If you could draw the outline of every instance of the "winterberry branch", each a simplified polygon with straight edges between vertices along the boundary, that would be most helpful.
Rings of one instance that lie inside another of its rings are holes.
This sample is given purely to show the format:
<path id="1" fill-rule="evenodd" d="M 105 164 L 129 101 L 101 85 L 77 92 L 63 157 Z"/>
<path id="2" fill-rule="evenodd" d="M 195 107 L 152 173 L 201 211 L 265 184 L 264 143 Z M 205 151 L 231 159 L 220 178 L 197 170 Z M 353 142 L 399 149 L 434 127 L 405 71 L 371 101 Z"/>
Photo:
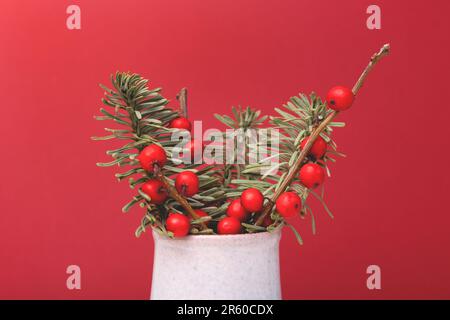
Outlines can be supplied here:
<path id="1" fill-rule="evenodd" d="M 193 220 L 195 220 L 200 218 L 195 212 L 192 207 L 186 199 L 181 195 L 178 192 L 173 186 L 169 184 L 167 180 L 163 174 L 159 173 L 157 177 L 163 184 L 168 191 L 170 196 L 180 204 L 187 212 L 191 216 Z M 176 97 L 179 102 L 181 111 L 181 115 L 184 117 L 188 117 L 187 104 L 187 88 L 182 88 L 179 93 Z M 201 230 L 205 231 L 209 230 L 204 221 L 200 223 Z"/>
<path id="2" fill-rule="evenodd" d="M 286 177 L 282 182 L 270 200 L 265 205 L 260 215 L 255 224 L 256 226 L 260 226 L 263 222 L 266 216 L 270 214 L 279 196 L 289 187 L 303 165 L 307 155 L 320 134 L 333 120 L 339 113 L 339 111 L 332 111 L 315 129 L 310 136 L 305 146 L 302 150 L 298 158 L 288 173 Z M 355 84 L 352 90 L 355 97 L 363 85 L 368 75 L 375 65 L 385 56 L 390 52 L 390 44 L 385 44 L 378 53 L 375 53 Z"/>
<path id="3" fill-rule="evenodd" d="M 142 191 L 142 187 L 151 182 L 152 178 L 157 178 L 168 193 L 182 208 L 185 214 L 197 221 L 193 221 L 199 228 L 192 230 L 200 234 L 213 233 L 212 229 L 207 227 L 204 222 L 193 209 L 188 199 L 172 185 L 167 177 L 177 173 L 167 167 L 156 177 L 157 171 L 152 177 L 147 175 L 138 177 L 134 176 L 145 172 L 144 168 L 138 166 L 137 155 L 134 151 L 135 148 L 139 154 L 147 147 L 157 142 L 165 152 L 173 145 L 167 124 L 173 120 L 179 118 L 182 112 L 186 117 L 187 109 L 187 90 L 183 87 L 178 96 L 180 111 L 165 106 L 170 102 L 160 94 L 161 88 L 149 88 L 148 80 L 137 74 L 126 72 L 117 72 L 111 76 L 112 89 L 101 85 L 105 93 L 102 103 L 113 111 L 100 108 L 101 116 L 96 116 L 96 120 L 110 120 L 122 126 L 115 129 L 104 128 L 109 134 L 103 137 L 93 137 L 94 140 L 107 140 L 112 139 L 129 140 L 126 144 L 117 149 L 108 151 L 107 154 L 113 157 L 113 161 L 96 164 L 100 166 L 132 166 L 130 170 L 115 175 L 120 181 L 129 177 L 129 183 L 132 188 L 139 186 L 138 194 L 121 210 L 125 212 L 138 203 L 146 210 L 146 214 L 138 230 L 138 235 L 149 225 L 147 215 L 163 223 L 158 212 L 159 206 L 149 206 L 156 203 L 148 193 Z M 211 193 L 206 188 L 197 194 L 196 203 L 205 207 L 206 202 L 216 194 L 220 196 L 225 192 L 220 189 Z M 214 175 L 214 171 L 201 171 L 205 168 L 197 170 L 202 173 L 203 182 L 207 185 L 215 183 L 217 179 Z M 160 205 L 164 212 L 171 212 L 171 206 L 167 202 Z M 165 228 L 161 223 L 160 231 L 167 235 Z M 201 166 L 192 164 L 191 169 Z"/>
<path id="4" fill-rule="evenodd" d="M 186 199 L 180 194 L 178 192 L 167 180 L 162 171 L 158 168 L 159 169 L 155 170 L 155 175 L 158 180 L 161 181 L 164 186 L 164 187 L 168 192 L 169 196 L 178 202 L 187 212 L 192 218 L 194 220 L 200 219 L 201 217 L 196 214 L 192 207 Z M 208 229 L 205 223 L 201 221 L 200 225 L 202 230 L 204 230 Z"/>

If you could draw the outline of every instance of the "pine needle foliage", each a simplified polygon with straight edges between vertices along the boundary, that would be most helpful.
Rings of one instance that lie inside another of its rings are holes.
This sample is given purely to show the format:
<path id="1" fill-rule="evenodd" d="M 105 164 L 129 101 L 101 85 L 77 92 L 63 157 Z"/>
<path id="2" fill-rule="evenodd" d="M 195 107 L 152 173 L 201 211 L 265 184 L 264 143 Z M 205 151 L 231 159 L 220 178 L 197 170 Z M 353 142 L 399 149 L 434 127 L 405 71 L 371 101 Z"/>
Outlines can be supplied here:
<path id="1" fill-rule="evenodd" d="M 271 198 L 278 189 L 281 183 L 286 177 L 300 154 L 300 145 L 303 140 L 310 135 L 315 128 L 332 112 L 326 105 L 314 92 L 308 96 L 301 94 L 293 97 L 280 108 L 274 108 L 278 115 L 269 117 L 270 128 L 278 130 L 279 136 L 278 161 L 274 170 L 266 170 L 274 165 L 267 162 L 268 158 L 261 158 L 258 163 L 242 165 L 233 169 L 238 172 L 232 176 L 231 184 L 235 185 L 236 189 L 228 190 L 226 194 L 227 198 L 237 198 L 246 188 L 255 188 L 260 190 L 266 198 Z M 287 191 L 294 191 L 301 197 L 303 204 L 302 219 L 307 215 L 311 215 L 313 234 L 316 230 L 315 218 L 312 210 L 307 201 L 309 195 L 312 195 L 322 203 L 325 210 L 332 218 L 333 216 L 323 199 L 324 195 L 323 188 L 320 194 L 308 189 L 301 184 L 297 177 Z M 233 110 L 235 120 L 225 115 L 215 115 L 219 120 L 229 127 L 236 128 L 246 124 L 246 128 L 257 128 L 266 120 L 267 116 L 261 117 L 263 121 L 247 122 L 240 119 L 259 119 L 260 112 L 248 108 L 244 110 Z M 343 154 L 337 151 L 337 146 L 331 137 L 334 127 L 342 127 L 346 124 L 339 122 L 331 122 L 320 135 L 328 144 L 330 149 L 323 159 L 315 159 L 310 155 L 307 162 L 315 162 L 324 168 L 330 176 L 330 171 L 327 165 L 328 161 L 336 161 L 331 155 L 343 156 Z M 270 231 L 287 224 L 274 208 L 271 217 L 274 223 L 266 229 Z M 251 224 L 244 225 L 248 232 L 259 232 L 260 228 Z M 298 241 L 302 243 L 300 235 L 295 231 Z M 269 139 L 269 147 L 273 140 Z M 292 225 L 287 225 L 292 229 Z"/>

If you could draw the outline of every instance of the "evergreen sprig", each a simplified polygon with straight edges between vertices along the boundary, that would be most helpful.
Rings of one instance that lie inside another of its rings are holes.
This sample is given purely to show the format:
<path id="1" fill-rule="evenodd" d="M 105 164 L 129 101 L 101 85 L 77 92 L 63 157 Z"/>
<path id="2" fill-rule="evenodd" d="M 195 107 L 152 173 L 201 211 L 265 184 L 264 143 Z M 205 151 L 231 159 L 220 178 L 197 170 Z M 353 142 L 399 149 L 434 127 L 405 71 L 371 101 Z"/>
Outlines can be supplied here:
<path id="1" fill-rule="evenodd" d="M 261 191 L 265 197 L 270 198 L 278 191 L 281 183 L 286 177 L 293 164 L 299 156 L 301 151 L 300 144 L 331 112 L 326 105 L 314 92 L 308 96 L 301 94 L 293 97 L 280 108 L 274 108 L 279 116 L 271 116 L 269 122 L 271 128 L 279 131 L 279 143 L 278 162 L 272 170 L 268 170 L 271 166 L 269 157 L 259 159 L 258 163 L 239 165 L 227 165 L 234 169 L 230 183 L 237 187 L 226 191 L 227 198 L 237 198 L 246 188 L 255 188 Z M 257 128 L 266 120 L 267 116 L 258 118 L 261 112 L 248 107 L 243 110 L 233 108 L 234 119 L 225 115 L 215 115 L 215 117 L 230 128 L 241 128 L 245 130 L 252 128 Z M 287 190 L 296 192 L 301 197 L 303 204 L 302 216 L 311 215 L 313 222 L 312 227 L 315 234 L 315 221 L 312 209 L 307 203 L 308 196 L 312 193 L 323 204 L 326 211 L 332 217 L 331 213 L 323 200 L 323 192 L 319 194 L 309 190 L 299 183 L 297 176 Z M 326 126 L 321 135 L 329 145 L 334 154 L 343 155 L 336 150 L 336 143 L 330 138 L 334 127 L 344 127 L 344 122 L 333 122 Z M 326 165 L 329 160 L 335 161 L 329 154 L 319 160 L 309 157 L 308 161 L 313 161 L 324 167 L 330 175 L 330 171 Z M 271 217 L 274 222 L 269 230 L 284 223 L 283 219 L 272 207 Z M 250 232 L 261 231 L 261 227 L 249 224 L 242 225 Z M 268 138 L 269 148 L 271 143 L 276 142 Z M 246 119 L 255 119 L 254 123 Z M 256 222 L 257 214 L 252 221 Z"/>
<path id="2" fill-rule="evenodd" d="M 164 223 L 169 212 L 182 212 L 183 209 L 175 199 L 171 198 L 162 205 L 155 205 L 150 202 L 150 198 L 140 190 L 140 185 L 151 179 L 152 175 L 146 172 L 140 167 L 136 157 L 145 146 L 154 143 L 163 147 L 168 158 L 168 162 L 164 169 L 164 175 L 169 184 L 174 185 L 172 176 L 182 171 L 189 170 L 196 172 L 200 181 L 200 191 L 193 197 L 186 199 L 192 208 L 200 208 L 209 213 L 215 213 L 222 210 L 220 206 L 225 199 L 220 173 L 212 166 L 206 166 L 199 164 L 191 164 L 180 167 L 179 163 L 171 158 L 172 150 L 180 141 L 172 141 L 171 135 L 176 129 L 171 129 L 167 126 L 172 120 L 180 116 L 180 112 L 167 106 L 169 101 L 160 94 L 161 88 L 149 89 L 148 81 L 139 75 L 126 72 L 119 72 L 111 76 L 112 89 L 102 85 L 101 86 L 105 91 L 105 95 L 102 101 L 107 108 L 100 108 L 101 116 L 96 116 L 96 120 L 108 120 L 113 121 L 120 126 L 113 129 L 105 128 L 109 135 L 101 137 L 93 137 L 92 140 L 104 140 L 115 139 L 127 141 L 123 146 L 107 152 L 114 160 L 104 163 L 96 163 L 100 167 L 111 166 L 128 167 L 129 170 L 115 174 L 118 181 L 128 179 L 129 184 L 132 189 L 137 189 L 137 194 L 123 207 L 122 212 L 128 212 L 134 205 L 139 204 L 146 212 L 136 232 L 137 237 L 150 225 L 152 225 L 160 232 L 171 235 L 165 230 Z"/>

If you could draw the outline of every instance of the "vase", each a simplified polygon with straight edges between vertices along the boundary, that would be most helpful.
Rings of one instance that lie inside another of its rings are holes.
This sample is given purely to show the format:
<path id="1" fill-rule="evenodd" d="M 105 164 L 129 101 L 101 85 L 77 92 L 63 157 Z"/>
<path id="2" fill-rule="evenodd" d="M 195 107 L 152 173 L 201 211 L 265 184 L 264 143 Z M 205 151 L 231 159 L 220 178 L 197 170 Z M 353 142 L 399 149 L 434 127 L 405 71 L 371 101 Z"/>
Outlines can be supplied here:
<path id="1" fill-rule="evenodd" d="M 233 235 L 192 235 L 182 238 L 172 239 L 153 231 L 154 244 L 154 257 L 151 296 L 151 300 L 272 300 L 281 299 L 279 256 L 279 243 L 281 235 L 281 230 L 270 232 Z"/>

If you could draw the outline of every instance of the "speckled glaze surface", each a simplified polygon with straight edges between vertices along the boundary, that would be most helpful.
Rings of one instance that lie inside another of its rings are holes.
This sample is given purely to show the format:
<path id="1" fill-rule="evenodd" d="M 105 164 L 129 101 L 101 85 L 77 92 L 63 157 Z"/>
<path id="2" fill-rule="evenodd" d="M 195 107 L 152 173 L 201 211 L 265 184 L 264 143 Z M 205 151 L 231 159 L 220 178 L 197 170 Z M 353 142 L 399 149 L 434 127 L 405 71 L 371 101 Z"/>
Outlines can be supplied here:
<path id="1" fill-rule="evenodd" d="M 153 232 L 155 243 L 153 272 L 151 294 L 151 299 L 155 300 L 168 299 L 190 300 L 195 299 L 228 299 L 232 300 L 267 299 L 281 299 L 281 294 L 279 264 L 279 243 L 282 231 L 271 233 L 266 232 L 262 233 L 235 235 L 210 235 L 190 236 L 179 239 L 171 239 Z"/>

